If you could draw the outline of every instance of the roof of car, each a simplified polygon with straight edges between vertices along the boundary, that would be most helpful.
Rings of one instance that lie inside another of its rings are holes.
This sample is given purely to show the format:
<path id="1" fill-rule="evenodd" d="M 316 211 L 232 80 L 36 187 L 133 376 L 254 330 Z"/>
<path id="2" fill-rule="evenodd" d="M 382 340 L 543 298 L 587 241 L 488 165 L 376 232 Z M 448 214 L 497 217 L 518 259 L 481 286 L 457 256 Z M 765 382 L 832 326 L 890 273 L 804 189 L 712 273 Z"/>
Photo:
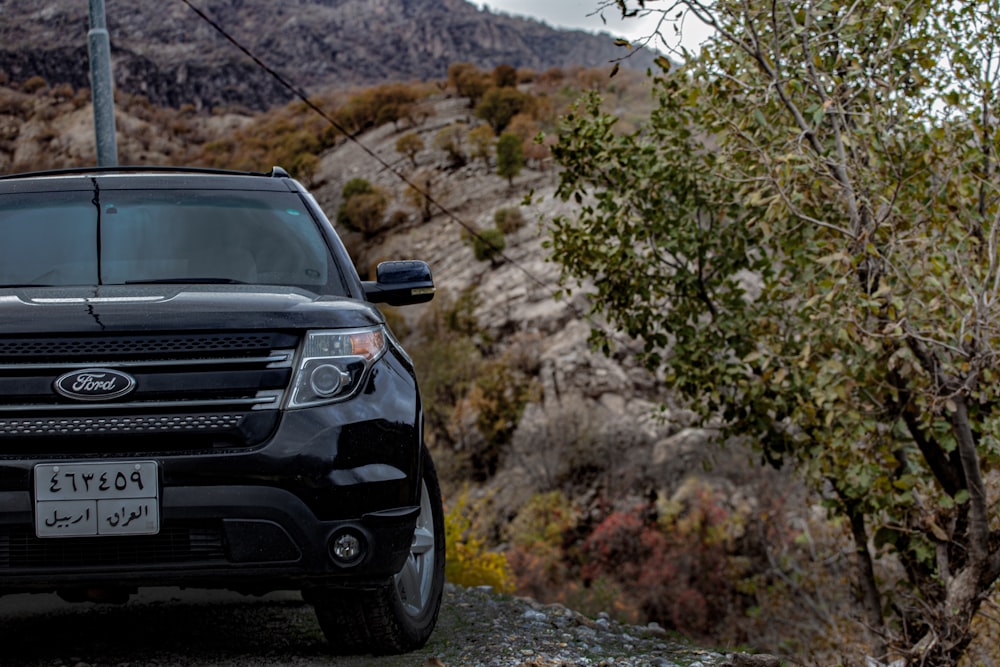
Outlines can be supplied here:
<path id="1" fill-rule="evenodd" d="M 122 189 L 160 187 L 183 187 L 231 189 L 290 190 L 292 182 L 287 172 L 279 167 L 275 167 L 269 172 L 249 172 L 193 167 L 159 166 L 118 166 L 114 167 L 87 167 L 19 173 L 0 175 L 0 191 L 17 192 L 48 190 L 58 182 L 57 189 L 62 190 L 89 189 L 93 187 L 93 179 L 99 179 L 101 188 Z"/>

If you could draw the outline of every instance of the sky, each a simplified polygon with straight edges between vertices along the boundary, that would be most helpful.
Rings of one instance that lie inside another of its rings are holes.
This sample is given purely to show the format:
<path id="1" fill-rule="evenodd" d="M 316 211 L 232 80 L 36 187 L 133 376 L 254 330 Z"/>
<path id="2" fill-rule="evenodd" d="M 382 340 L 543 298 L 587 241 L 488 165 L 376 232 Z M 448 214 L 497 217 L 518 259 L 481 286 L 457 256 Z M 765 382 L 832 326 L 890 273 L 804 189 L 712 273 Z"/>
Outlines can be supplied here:
<path id="1" fill-rule="evenodd" d="M 649 36 L 654 30 L 661 14 L 654 12 L 644 17 L 637 17 L 623 20 L 613 7 L 604 11 L 605 25 L 597 11 L 599 0 L 471 0 L 478 7 L 488 6 L 491 12 L 500 12 L 537 19 L 554 27 L 580 29 L 592 32 L 605 32 L 633 40 Z M 697 46 L 709 32 L 692 17 L 684 26 L 682 34 L 682 44 L 690 50 L 697 50 Z M 674 33 L 669 26 L 664 32 L 670 38 Z"/>

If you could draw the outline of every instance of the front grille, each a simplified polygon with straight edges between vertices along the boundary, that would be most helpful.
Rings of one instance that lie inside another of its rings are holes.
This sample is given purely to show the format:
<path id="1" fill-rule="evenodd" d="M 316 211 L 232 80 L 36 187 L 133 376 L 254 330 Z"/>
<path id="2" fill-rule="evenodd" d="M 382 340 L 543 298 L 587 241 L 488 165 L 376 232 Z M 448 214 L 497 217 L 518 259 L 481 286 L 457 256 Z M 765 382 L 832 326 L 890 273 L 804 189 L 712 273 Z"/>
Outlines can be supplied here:
<path id="1" fill-rule="evenodd" d="M 300 338 L 295 332 L 244 332 L 74 336 L 0 337 L 0 454 L 49 456 L 82 452 L 122 455 L 201 451 L 251 447 L 263 441 L 277 424 L 278 412 L 291 379 L 294 356 Z M 56 391 L 57 380 L 90 369 L 114 371 L 134 378 L 134 388 L 112 399 L 68 394 L 62 384 Z"/>
<path id="2" fill-rule="evenodd" d="M 225 562 L 226 558 L 222 531 L 218 526 L 168 527 L 156 535 L 143 536 L 40 539 L 28 530 L 17 528 L 0 528 L 0 570 L 16 570 L 36 568 L 121 566 L 200 562 Z"/>

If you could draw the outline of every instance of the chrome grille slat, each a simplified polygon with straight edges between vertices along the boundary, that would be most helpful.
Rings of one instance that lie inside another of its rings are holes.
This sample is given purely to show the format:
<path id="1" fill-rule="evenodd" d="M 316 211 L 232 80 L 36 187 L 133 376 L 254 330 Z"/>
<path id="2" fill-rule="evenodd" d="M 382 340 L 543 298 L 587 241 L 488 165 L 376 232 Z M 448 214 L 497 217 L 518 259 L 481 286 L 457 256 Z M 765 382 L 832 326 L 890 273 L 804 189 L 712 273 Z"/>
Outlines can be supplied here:
<path id="1" fill-rule="evenodd" d="M 243 418 L 242 414 L 190 415 L 86 417 L 60 417 L 0 419 L 0 434 L 11 435 L 43 435 L 48 436 L 74 434 L 112 434 L 119 433 L 138 434 L 160 432 L 167 430 L 182 432 L 223 430 L 238 427 Z"/>
<path id="2" fill-rule="evenodd" d="M 221 358 L 171 359 L 123 360 L 110 361 L 98 359 L 66 363 L 49 362 L 43 363 L 0 363 L 0 371 L 37 371 L 82 369 L 96 366 L 112 368 L 163 367 L 210 365 L 214 366 L 267 364 L 271 367 L 282 367 L 290 365 L 294 352 L 289 350 L 273 351 L 266 356 Z"/>
<path id="3" fill-rule="evenodd" d="M 234 407 L 259 408 L 271 405 L 278 407 L 278 397 L 271 394 L 261 396 L 244 398 L 193 400 L 153 401 L 122 403 L 84 404 L 77 403 L 56 405 L 48 404 L 0 405 L 0 413 L 49 412 L 92 412 L 100 410 L 106 413 L 110 407 L 117 411 L 132 410 L 146 410 L 186 408 L 211 408 Z"/>

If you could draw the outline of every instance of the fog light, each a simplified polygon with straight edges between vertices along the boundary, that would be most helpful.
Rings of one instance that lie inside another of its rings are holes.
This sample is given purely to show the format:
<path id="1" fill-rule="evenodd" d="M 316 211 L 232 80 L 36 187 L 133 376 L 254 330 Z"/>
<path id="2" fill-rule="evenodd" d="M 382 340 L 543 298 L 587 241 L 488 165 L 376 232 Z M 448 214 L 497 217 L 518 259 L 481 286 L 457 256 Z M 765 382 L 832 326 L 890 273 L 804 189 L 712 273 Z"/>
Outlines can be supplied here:
<path id="1" fill-rule="evenodd" d="M 341 565 L 352 565 L 359 561 L 363 555 L 363 545 L 358 536 L 348 532 L 344 532 L 334 537 L 331 543 L 330 551 L 334 559 Z"/>

